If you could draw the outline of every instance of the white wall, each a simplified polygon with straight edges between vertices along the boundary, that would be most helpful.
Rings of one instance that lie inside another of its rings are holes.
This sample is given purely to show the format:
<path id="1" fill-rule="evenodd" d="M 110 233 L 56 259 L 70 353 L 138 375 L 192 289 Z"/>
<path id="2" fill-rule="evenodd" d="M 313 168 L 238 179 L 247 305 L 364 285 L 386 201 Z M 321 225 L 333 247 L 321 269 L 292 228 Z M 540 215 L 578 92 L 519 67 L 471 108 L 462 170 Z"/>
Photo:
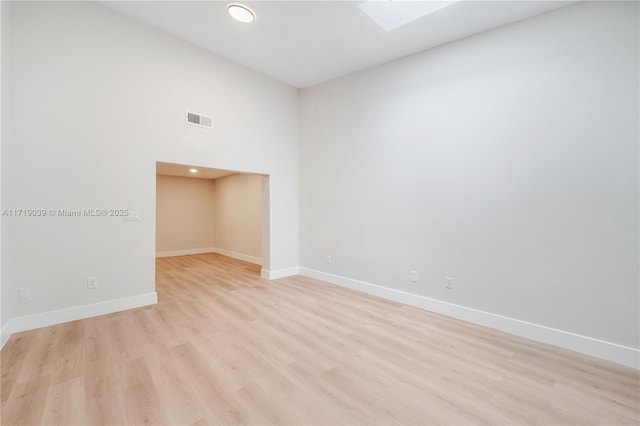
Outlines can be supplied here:
<path id="1" fill-rule="evenodd" d="M 215 247 L 214 219 L 215 213 L 215 180 L 173 176 L 157 175 L 156 184 L 156 253 L 196 250 L 207 250 Z"/>
<path id="2" fill-rule="evenodd" d="M 301 91 L 300 171 L 301 267 L 395 289 L 633 348 L 639 348 L 638 155 L 638 74 L 638 3 L 585 2 Z M 454 290 L 444 289 L 446 276 L 453 277 Z M 411 270 L 419 271 L 419 283 L 410 283 Z"/>
<path id="3" fill-rule="evenodd" d="M 215 241 L 215 246 L 222 253 L 235 253 L 252 257 L 259 262 L 261 257 L 262 233 L 261 218 L 262 208 L 262 175 L 234 174 L 215 180 L 215 201 L 214 205 Z"/>
<path id="4" fill-rule="evenodd" d="M 62 217 L 12 218 L 3 230 L 2 283 L 10 299 L 9 316 L 16 317 L 154 292 L 155 224 L 155 173 L 156 161 L 253 172 L 269 175 L 270 258 L 265 268 L 275 270 L 298 265 L 298 129 L 297 92 L 290 87 L 213 56 L 196 47 L 121 16 L 97 4 L 86 2 L 20 2 L 11 6 L 11 110 L 12 140 L 3 142 L 2 182 L 12 182 L 3 188 L 3 208 L 123 208 L 141 211 L 141 222 L 126 222 L 120 218 Z M 214 130 L 185 124 L 184 114 L 187 109 L 214 116 Z M 32 299 L 21 304 L 17 300 L 17 288 L 30 286 Z M 98 290 L 85 290 L 88 275 L 101 278 Z"/>
<path id="5" fill-rule="evenodd" d="M 9 131 L 9 80 L 8 76 L 9 54 L 9 8 L 10 2 L 0 2 L 0 193 L 3 184 L 1 177 L 1 153 L 3 144 L 8 140 Z M 9 300 L 4 295 L 4 288 L 2 285 L 2 271 L 1 267 L 2 261 L 2 243 L 3 239 L 2 230 L 5 225 L 0 225 L 0 330 L 3 329 L 8 322 L 8 310 L 4 305 Z M 4 338 L 0 332 L 0 348 L 4 343 Z M 4 205 L 1 195 L 0 195 L 0 213 Z"/>

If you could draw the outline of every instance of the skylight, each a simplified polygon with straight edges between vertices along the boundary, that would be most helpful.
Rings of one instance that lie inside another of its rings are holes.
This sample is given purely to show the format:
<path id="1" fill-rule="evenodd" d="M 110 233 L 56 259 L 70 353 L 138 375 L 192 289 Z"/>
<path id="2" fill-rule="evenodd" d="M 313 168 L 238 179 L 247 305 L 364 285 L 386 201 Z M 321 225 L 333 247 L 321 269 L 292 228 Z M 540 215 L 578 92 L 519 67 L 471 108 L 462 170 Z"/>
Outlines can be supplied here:
<path id="1" fill-rule="evenodd" d="M 455 2 L 456 1 L 422 1 L 400 0 L 367 0 L 358 6 L 372 19 L 386 31 L 392 30 L 434 12 Z"/>

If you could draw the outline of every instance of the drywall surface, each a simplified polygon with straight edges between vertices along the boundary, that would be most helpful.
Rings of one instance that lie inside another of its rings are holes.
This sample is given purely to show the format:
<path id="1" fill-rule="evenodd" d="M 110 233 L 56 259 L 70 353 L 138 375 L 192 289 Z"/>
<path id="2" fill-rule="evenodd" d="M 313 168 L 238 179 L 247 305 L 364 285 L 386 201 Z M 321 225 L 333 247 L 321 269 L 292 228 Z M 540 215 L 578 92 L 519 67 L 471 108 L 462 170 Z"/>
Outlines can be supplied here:
<path id="1" fill-rule="evenodd" d="M 509 317 L 633 348 L 639 348 L 639 331 L 638 172 L 639 63 L 638 4 L 634 2 L 584 2 L 301 91 L 300 206 L 301 267 L 312 269 Z M 411 271 L 418 272 L 418 282 L 411 282 Z M 452 289 L 446 289 L 446 277 L 452 278 Z"/>
<path id="2" fill-rule="evenodd" d="M 215 247 L 214 221 L 215 207 L 215 200 L 214 181 L 207 179 L 199 179 L 175 176 L 158 175 L 156 186 L 156 253 L 160 252 L 210 248 Z"/>
<path id="3" fill-rule="evenodd" d="M 9 75 L 8 71 L 9 59 L 9 2 L 0 2 L 0 212 L 4 205 L 1 194 L 3 182 L 1 176 L 1 170 L 2 166 L 1 157 L 2 146 L 8 140 L 9 134 Z M 5 306 L 9 299 L 6 297 L 5 290 L 3 286 L 2 262 L 2 252 L 3 242 L 2 230 L 4 227 L 4 220 L 0 228 L 0 330 L 2 330 L 8 322 L 8 310 Z M 5 341 L 0 338 L 3 343 Z"/>
<path id="4" fill-rule="evenodd" d="M 261 258 L 262 232 L 262 175 L 234 174 L 215 180 L 215 203 L 214 207 L 215 237 L 215 248 L 222 250 Z"/>
<path id="5" fill-rule="evenodd" d="M 11 218 L 3 230 L 3 256 L 9 252 L 10 262 L 3 261 L 3 281 L 11 297 L 10 318 L 147 294 L 154 291 L 156 161 L 269 174 L 270 255 L 267 270 L 287 268 L 298 265 L 298 91 L 220 58 L 173 37 L 133 21 L 92 2 L 20 2 L 11 5 L 11 140 L 3 144 L 2 167 L 3 195 L 3 207 L 55 210 L 57 216 Z M 58 209 L 127 209 L 140 212 L 141 221 L 126 221 L 120 216 L 59 216 Z M 185 124 L 186 110 L 214 116 L 213 130 Z M 29 286 L 32 299 L 19 303 L 16 289 Z M 85 284 L 89 276 L 99 277 L 98 289 L 88 291 Z"/>

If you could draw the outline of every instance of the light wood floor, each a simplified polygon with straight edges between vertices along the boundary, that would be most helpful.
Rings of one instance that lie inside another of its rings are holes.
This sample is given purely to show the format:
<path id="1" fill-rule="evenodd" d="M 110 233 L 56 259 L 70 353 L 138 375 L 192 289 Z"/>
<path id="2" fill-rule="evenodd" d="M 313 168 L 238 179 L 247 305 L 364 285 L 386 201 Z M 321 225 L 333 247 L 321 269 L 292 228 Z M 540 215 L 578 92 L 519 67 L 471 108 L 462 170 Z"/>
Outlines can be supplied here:
<path id="1" fill-rule="evenodd" d="M 158 259 L 157 264 L 158 305 L 15 334 L 2 351 L 1 425 L 24 424 L 152 424 L 324 424 L 339 425 L 382 424 L 639 424 L 639 374 L 637 371 L 306 278 L 294 277 L 269 282 L 261 279 L 256 266 L 213 254 Z"/>

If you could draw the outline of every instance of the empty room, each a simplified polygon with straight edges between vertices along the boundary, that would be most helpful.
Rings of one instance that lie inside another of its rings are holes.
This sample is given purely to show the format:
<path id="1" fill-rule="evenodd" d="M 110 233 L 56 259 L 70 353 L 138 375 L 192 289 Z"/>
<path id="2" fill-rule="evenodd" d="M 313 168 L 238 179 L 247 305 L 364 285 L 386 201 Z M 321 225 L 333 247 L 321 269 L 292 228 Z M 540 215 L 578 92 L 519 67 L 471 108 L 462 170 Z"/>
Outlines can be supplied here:
<path id="1" fill-rule="evenodd" d="M 0 421 L 1 425 L 636 425 L 640 423 L 640 7 L 637 1 L 53 1 L 1 1 L 0 149 L 0 368 Z"/>

